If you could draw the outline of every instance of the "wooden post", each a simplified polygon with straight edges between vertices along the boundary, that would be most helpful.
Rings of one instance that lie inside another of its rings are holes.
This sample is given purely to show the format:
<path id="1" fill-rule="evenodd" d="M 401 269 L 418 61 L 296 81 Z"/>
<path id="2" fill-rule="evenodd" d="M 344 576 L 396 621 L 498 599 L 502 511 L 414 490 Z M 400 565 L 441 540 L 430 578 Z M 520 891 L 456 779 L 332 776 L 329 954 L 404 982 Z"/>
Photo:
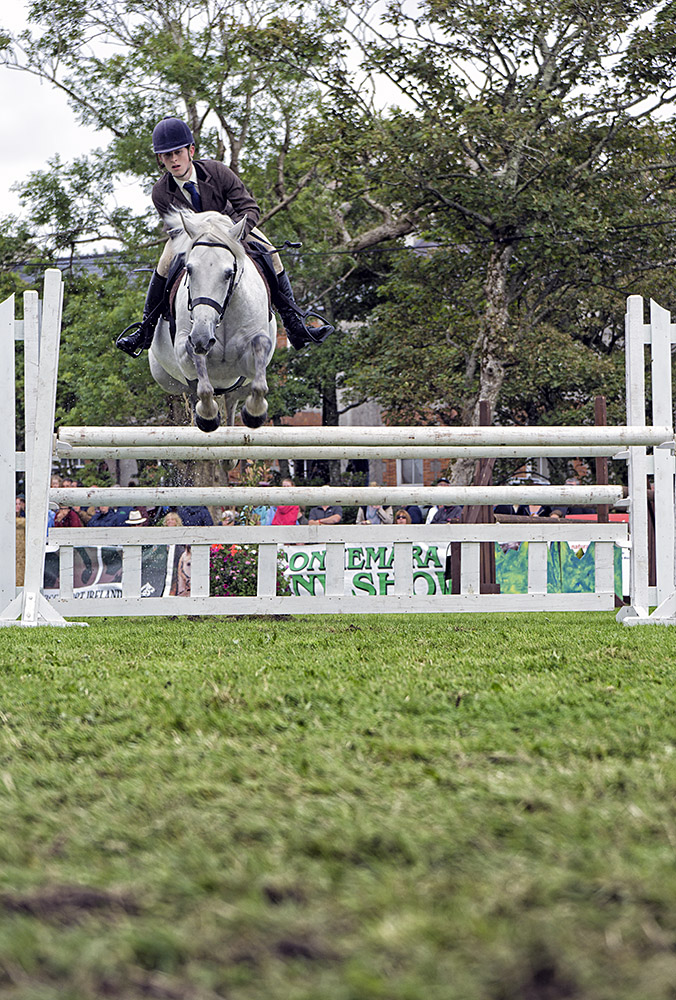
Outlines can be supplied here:
<path id="1" fill-rule="evenodd" d="M 500 588 L 496 581 L 495 554 L 494 543 L 490 542 L 481 543 L 480 556 L 480 592 L 490 594 L 500 593 Z M 495 523 L 493 508 L 490 504 L 463 509 L 463 523 L 471 524 L 482 523 Z M 473 485 L 492 485 L 492 475 L 495 462 L 495 458 L 482 458 L 476 462 Z M 492 419 L 490 407 L 487 401 L 482 400 L 479 404 L 479 426 L 490 426 Z"/>

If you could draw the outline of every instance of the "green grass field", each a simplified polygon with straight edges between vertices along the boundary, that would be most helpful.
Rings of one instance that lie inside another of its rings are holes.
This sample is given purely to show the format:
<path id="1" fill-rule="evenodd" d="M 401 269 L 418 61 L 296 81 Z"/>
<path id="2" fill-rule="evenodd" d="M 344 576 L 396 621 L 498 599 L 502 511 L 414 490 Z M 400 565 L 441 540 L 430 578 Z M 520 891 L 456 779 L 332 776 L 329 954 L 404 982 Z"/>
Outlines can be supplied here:
<path id="1" fill-rule="evenodd" d="M 656 627 L 626 629 L 603 613 L 574 615 L 336 617 L 91 621 L 89 629 L 0 629 L 0 995 L 18 1000 L 125 998 L 265 1000 L 654 1000 L 676 996 L 676 630 Z"/>

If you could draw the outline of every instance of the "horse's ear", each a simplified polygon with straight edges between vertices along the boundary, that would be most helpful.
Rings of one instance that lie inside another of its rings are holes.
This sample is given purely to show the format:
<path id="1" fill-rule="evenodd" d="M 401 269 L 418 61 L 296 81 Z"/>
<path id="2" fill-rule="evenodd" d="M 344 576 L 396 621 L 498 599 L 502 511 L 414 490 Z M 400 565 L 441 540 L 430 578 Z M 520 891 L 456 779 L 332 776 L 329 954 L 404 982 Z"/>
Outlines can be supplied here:
<path id="1" fill-rule="evenodd" d="M 196 224 L 195 218 L 195 214 L 191 212 L 185 212 L 181 211 L 182 220 L 184 229 L 193 240 L 200 236 L 203 231 L 203 227 Z"/>
<path id="2" fill-rule="evenodd" d="M 229 230 L 228 234 L 230 238 L 237 242 L 242 242 L 246 235 L 245 229 L 246 227 L 247 218 L 245 217 Z"/>
<path id="3" fill-rule="evenodd" d="M 179 232 L 184 230 L 184 214 L 179 208 L 172 208 L 162 217 L 167 231 Z"/>

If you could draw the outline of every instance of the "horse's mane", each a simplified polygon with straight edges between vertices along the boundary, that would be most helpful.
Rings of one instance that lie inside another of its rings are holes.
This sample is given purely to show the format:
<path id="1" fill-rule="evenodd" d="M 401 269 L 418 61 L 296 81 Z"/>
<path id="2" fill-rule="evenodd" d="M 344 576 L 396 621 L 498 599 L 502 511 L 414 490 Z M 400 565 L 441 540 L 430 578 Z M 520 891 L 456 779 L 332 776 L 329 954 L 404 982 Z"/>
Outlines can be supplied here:
<path id="1" fill-rule="evenodd" d="M 240 261 L 245 255 L 242 243 L 230 236 L 230 231 L 235 224 L 229 216 L 213 211 L 197 213 L 181 209 L 171 209 L 164 217 L 165 224 L 172 239 L 172 245 L 175 255 L 189 252 L 198 240 L 209 239 L 226 244 Z"/>

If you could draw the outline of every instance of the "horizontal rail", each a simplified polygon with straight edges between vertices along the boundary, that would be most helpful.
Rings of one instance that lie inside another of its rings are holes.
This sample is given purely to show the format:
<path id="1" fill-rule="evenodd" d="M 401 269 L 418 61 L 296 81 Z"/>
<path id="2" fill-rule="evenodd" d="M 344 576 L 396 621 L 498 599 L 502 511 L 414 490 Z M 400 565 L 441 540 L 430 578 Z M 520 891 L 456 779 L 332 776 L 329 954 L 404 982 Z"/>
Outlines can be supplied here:
<path id="1" fill-rule="evenodd" d="M 349 486 L 297 487 L 245 487 L 239 486 L 209 487 L 136 487 L 58 488 L 50 490 L 50 500 L 69 506 L 179 506 L 184 504 L 209 506 L 224 505 L 246 506 L 273 505 L 357 505 L 380 504 L 386 506 L 401 506 L 409 504 L 436 505 L 560 504 L 583 505 L 616 504 L 623 499 L 623 487 L 613 485 L 589 486 L 440 486 L 430 487 L 410 485 L 394 487 L 355 487 Z"/>
<path id="2" fill-rule="evenodd" d="M 394 526 L 354 525 L 326 526 L 322 525 L 252 526 L 243 525 L 223 526 L 142 527 L 124 526 L 81 528 L 50 528 L 49 543 L 82 546 L 221 544 L 290 544 L 319 545 L 331 542 L 342 542 L 346 545 L 367 545 L 377 547 L 395 542 L 432 543 L 455 541 L 495 541 L 499 543 L 526 541 L 566 541 L 570 542 L 603 541 L 624 542 L 628 534 L 628 525 L 623 522 L 600 523 L 596 522 L 562 521 L 555 523 L 548 520 L 543 523 L 533 521 L 526 524 L 458 524 Z"/>
<path id="3" fill-rule="evenodd" d="M 517 612 L 578 612 L 610 610 L 615 606 L 613 593 L 586 593 L 518 594 L 469 594 L 424 596 L 420 595 L 356 596 L 337 596 L 297 597 L 293 596 L 219 597 L 121 598 L 54 599 L 49 603 L 62 614 L 75 618 L 105 616 L 223 615 L 316 614 L 334 615 L 338 613 L 371 614 L 414 613 Z"/>
<path id="4" fill-rule="evenodd" d="M 430 449 L 445 447 L 543 446 L 584 448 L 592 445 L 627 446 L 654 446 L 674 442 L 673 428 L 666 426 L 617 426 L 613 427 L 575 426 L 439 427 L 435 426 L 405 427 L 376 426 L 278 427 L 265 426 L 255 430 L 239 427 L 224 427 L 208 434 L 195 427 L 60 427 L 57 438 L 66 444 L 111 447 L 136 446 L 224 446 L 248 448 L 252 446 L 276 446 L 287 448 L 336 445 L 348 448 L 364 446 L 423 446 Z"/>
<path id="5" fill-rule="evenodd" d="M 200 445 L 176 445 L 72 446 L 59 439 L 56 452 L 60 458 L 81 460 L 126 459 L 166 461 L 197 459 L 202 460 L 276 460 L 292 458 L 299 460 L 370 460 L 434 458 L 445 462 L 460 458 L 476 459 L 493 457 L 506 459 L 519 458 L 621 457 L 626 458 L 624 447 L 616 444 L 580 446 L 578 442 L 565 446 L 508 445 L 438 446 L 434 448 L 434 455 L 430 455 L 430 447 L 423 445 L 296 445 L 213 446 L 208 443 Z"/>

